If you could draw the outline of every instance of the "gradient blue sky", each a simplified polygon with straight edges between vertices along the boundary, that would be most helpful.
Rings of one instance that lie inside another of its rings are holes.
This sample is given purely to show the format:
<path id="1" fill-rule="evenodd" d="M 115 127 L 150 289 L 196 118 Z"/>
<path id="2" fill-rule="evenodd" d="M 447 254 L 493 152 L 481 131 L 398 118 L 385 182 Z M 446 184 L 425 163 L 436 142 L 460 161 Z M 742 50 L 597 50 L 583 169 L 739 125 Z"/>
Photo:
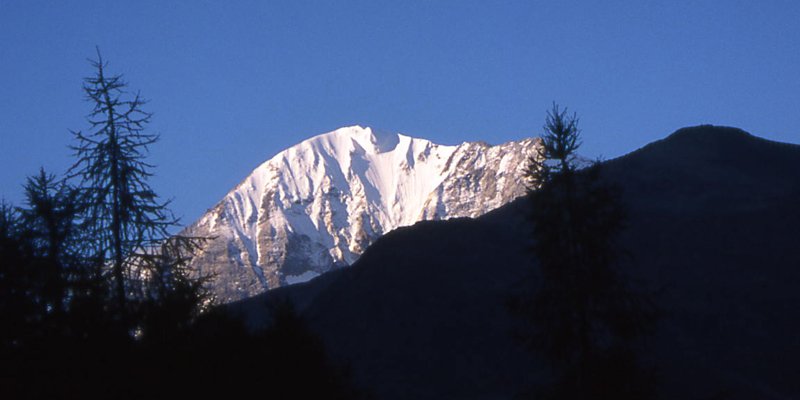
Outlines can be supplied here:
<path id="1" fill-rule="evenodd" d="M 0 0 L 0 197 L 18 205 L 22 200 L 21 184 L 41 166 L 54 173 L 64 173 L 75 160 L 67 146 L 74 143 L 68 129 L 86 130 L 91 104 L 85 102 L 81 79 L 94 73 L 87 59 L 95 57 L 95 46 L 99 46 L 112 74 L 123 74 L 133 90 L 150 100 L 144 109 L 155 114 L 147 130 L 163 135 L 148 159 L 157 166 L 151 185 L 164 198 L 173 198 L 172 210 L 188 224 L 210 208 L 263 161 L 306 138 L 349 125 L 370 126 L 451 145 L 480 139 L 494 144 L 540 135 L 546 112 L 554 101 L 578 113 L 584 141 L 582 155 L 612 159 L 665 136 L 681 127 L 707 123 L 740 127 L 756 135 L 779 141 L 800 143 L 800 2 L 795 0 L 735 1 L 395 1 L 46 1 Z"/>

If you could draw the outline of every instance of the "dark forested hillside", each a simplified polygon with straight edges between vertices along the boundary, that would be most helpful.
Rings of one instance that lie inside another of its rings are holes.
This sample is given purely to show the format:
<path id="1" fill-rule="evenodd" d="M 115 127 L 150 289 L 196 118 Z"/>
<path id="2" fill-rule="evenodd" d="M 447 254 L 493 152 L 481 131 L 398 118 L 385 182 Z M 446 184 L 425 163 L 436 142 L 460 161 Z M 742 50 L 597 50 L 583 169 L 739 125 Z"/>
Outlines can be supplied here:
<path id="1" fill-rule="evenodd" d="M 624 266 L 636 286 L 651 293 L 665 314 L 650 342 L 649 360 L 659 373 L 659 392 L 663 398 L 699 399 L 703 398 L 782 399 L 800 397 L 793 360 L 800 357 L 800 346 L 796 334 L 800 329 L 800 254 L 795 249 L 800 240 L 800 146 L 767 141 L 733 128 L 704 126 L 687 128 L 625 156 L 603 163 L 603 177 L 622 186 L 628 217 L 621 244 L 632 255 Z M 529 229 L 526 225 L 524 197 L 480 218 L 421 223 L 395 231 L 378 240 L 354 266 L 307 283 L 266 294 L 268 298 L 289 296 L 297 302 L 312 329 L 321 335 L 333 357 L 350 361 L 357 383 L 372 388 L 378 398 L 510 398 L 543 380 L 543 366 L 510 338 L 517 322 L 506 306 L 509 296 L 525 290 L 524 279 L 530 274 Z M 261 297 L 234 306 L 259 321 Z"/>

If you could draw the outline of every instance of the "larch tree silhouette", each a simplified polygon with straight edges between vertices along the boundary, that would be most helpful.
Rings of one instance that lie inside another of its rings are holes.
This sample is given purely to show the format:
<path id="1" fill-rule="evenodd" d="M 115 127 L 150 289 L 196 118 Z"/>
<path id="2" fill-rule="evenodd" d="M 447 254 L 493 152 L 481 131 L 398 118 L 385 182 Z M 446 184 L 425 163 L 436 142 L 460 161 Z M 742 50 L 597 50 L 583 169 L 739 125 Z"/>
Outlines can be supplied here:
<path id="1" fill-rule="evenodd" d="M 641 367 L 636 354 L 643 338 L 655 329 L 657 309 L 648 296 L 632 290 L 623 273 L 616 267 L 623 254 L 615 243 L 624 226 L 625 215 L 618 187 L 603 181 L 599 161 L 581 170 L 576 150 L 581 146 L 578 118 L 555 105 L 548 113 L 538 154 L 530 159 L 525 173 L 529 181 L 530 219 L 532 226 L 532 252 L 536 263 L 530 288 L 525 295 L 513 299 L 511 308 L 527 322 L 519 337 L 529 349 L 546 360 L 550 368 L 552 380 L 550 385 L 533 391 L 538 398 L 579 399 L 608 398 L 647 398 L 653 396 L 654 376 L 652 370 Z"/>
<path id="2" fill-rule="evenodd" d="M 164 304 L 167 300 L 166 295 L 181 289 L 183 298 L 195 302 L 198 309 L 202 297 L 196 293 L 201 287 L 189 281 L 184 267 L 189 258 L 184 255 L 192 249 L 192 240 L 169 239 L 168 229 L 178 223 L 167 208 L 168 202 L 161 202 L 148 183 L 153 166 L 145 162 L 150 146 L 159 140 L 159 135 L 144 132 L 146 125 L 150 122 L 151 114 L 141 110 L 145 102 L 139 95 L 125 92 L 127 85 L 120 75 L 109 75 L 106 71 L 107 64 L 103 60 L 98 49 L 97 61 L 90 61 L 95 70 L 95 75 L 84 79 L 84 91 L 93 108 L 87 119 L 91 125 L 90 132 L 72 131 L 79 144 L 72 147 L 78 160 L 68 173 L 70 177 L 79 179 L 79 203 L 85 217 L 84 228 L 92 239 L 94 257 L 103 265 L 110 282 L 115 314 L 125 329 L 132 331 L 139 329 L 133 321 L 141 318 L 143 304 Z"/>

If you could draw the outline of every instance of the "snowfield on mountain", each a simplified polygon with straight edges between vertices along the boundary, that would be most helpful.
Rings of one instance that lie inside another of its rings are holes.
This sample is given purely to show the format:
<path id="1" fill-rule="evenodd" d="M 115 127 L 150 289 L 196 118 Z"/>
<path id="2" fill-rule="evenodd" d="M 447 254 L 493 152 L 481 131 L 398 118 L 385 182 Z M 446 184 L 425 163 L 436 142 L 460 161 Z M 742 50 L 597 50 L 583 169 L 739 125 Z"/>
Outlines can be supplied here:
<path id="1" fill-rule="evenodd" d="M 191 265 L 200 275 L 213 275 L 211 285 L 215 295 L 224 302 L 246 298 L 273 288 L 308 280 L 332 269 L 351 264 L 380 236 L 399 227 L 411 225 L 417 221 L 479 216 L 524 194 L 525 190 L 522 168 L 529 157 L 535 155 L 539 140 L 534 138 L 492 146 L 484 142 L 470 142 L 455 146 L 439 145 L 426 140 L 354 125 L 314 137 L 277 154 L 257 168 L 221 201 L 196 222 L 185 229 L 183 234 L 211 237 L 194 259 Z"/>

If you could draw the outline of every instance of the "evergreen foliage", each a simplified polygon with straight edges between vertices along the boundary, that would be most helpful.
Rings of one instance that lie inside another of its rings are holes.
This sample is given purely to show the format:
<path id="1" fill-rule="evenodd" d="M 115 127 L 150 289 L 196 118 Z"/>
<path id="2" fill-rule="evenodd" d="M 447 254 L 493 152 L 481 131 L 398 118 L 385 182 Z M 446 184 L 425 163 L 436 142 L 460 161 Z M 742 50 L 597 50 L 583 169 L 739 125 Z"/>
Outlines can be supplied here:
<path id="1" fill-rule="evenodd" d="M 132 96 L 125 92 L 127 85 L 120 75 L 109 76 L 98 49 L 98 60 L 92 62 L 96 75 L 84 79 L 84 91 L 93 109 L 87 118 L 92 128 L 91 132 L 72 131 L 79 142 L 73 149 L 78 160 L 70 171 L 71 177 L 79 178 L 79 203 L 85 217 L 82 227 L 92 239 L 91 256 L 106 266 L 113 296 L 116 316 L 128 330 L 141 330 L 136 321 L 154 301 L 163 302 L 169 301 L 167 295 L 179 290 L 193 289 L 194 294 L 186 294 L 187 305 L 198 304 L 202 299 L 197 291 L 201 288 L 188 282 L 184 266 L 189 260 L 185 253 L 189 253 L 198 246 L 187 238 L 168 240 L 169 234 L 167 230 L 178 222 L 167 209 L 167 202 L 160 202 L 148 183 L 152 166 L 144 161 L 149 151 L 148 147 L 159 140 L 159 136 L 145 132 L 146 125 L 150 122 L 151 114 L 141 110 L 145 102 L 138 93 Z M 186 310 L 190 315 L 196 311 Z"/>
<path id="2" fill-rule="evenodd" d="M 647 295 L 634 291 L 618 268 L 622 252 L 616 246 L 616 239 L 624 227 L 625 216 L 619 188 L 602 180 L 600 162 L 595 162 L 585 169 L 579 170 L 575 152 L 581 145 L 576 115 L 569 116 L 555 104 L 548 113 L 541 148 L 536 156 L 531 158 L 525 173 L 528 178 L 533 242 L 532 251 L 537 263 L 532 290 L 512 303 L 514 309 L 527 323 L 528 329 L 520 337 L 529 348 L 547 361 L 553 376 L 553 385 L 536 391 L 541 398 L 576 399 L 607 398 L 647 398 L 652 395 L 653 374 L 639 365 L 636 354 L 644 338 L 654 330 L 657 310 Z"/>

